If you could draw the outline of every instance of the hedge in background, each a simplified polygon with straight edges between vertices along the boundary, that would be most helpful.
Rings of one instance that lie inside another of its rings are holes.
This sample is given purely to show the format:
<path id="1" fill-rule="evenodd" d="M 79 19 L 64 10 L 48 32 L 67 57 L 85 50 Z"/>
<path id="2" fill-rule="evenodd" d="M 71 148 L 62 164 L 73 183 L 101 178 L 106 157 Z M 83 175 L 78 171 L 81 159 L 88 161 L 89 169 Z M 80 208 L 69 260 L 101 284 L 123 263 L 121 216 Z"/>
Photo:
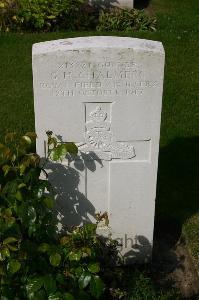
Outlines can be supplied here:
<path id="1" fill-rule="evenodd" d="M 45 31 L 68 30 L 79 30 L 96 29 L 99 31 L 111 31 L 115 30 L 124 31 L 155 30 L 156 18 L 147 16 L 144 11 L 139 11 L 135 9 L 130 10 L 115 8 L 106 8 L 95 4 L 91 6 L 88 0 L 0 0 L 0 31 L 18 30 L 21 31 Z"/>
<path id="2" fill-rule="evenodd" d="M 93 15 L 93 11 L 89 5 L 87 4 L 87 0 L 0 0 L 0 30 L 3 31 L 15 30 L 36 31 L 51 31 L 63 29 L 84 29 L 93 25 L 92 23 L 95 18 Z"/>

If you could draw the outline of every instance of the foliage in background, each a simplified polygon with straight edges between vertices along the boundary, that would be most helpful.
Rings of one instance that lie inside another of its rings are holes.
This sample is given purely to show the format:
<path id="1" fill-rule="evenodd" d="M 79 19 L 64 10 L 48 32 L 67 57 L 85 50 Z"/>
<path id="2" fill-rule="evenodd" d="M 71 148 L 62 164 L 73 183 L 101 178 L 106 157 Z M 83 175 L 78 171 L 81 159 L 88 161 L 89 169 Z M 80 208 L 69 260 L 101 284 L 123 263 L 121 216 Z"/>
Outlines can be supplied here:
<path id="1" fill-rule="evenodd" d="M 115 8 L 106 8 L 106 2 L 103 6 L 94 1 L 92 6 L 88 0 L 0 0 L 0 31 L 18 30 L 35 31 L 75 30 L 96 29 L 100 31 L 111 31 L 115 30 L 126 31 L 155 30 L 156 18 L 147 16 L 144 11 L 140 11 L 135 9 L 130 10 Z"/>
<path id="2" fill-rule="evenodd" d="M 101 11 L 97 28 L 98 31 L 147 31 L 147 30 L 151 31 L 155 31 L 156 29 L 156 19 L 157 18 L 148 16 L 143 10 L 141 11 L 134 9 L 129 10 L 125 9 L 114 8 L 107 11 Z"/>
<path id="3" fill-rule="evenodd" d="M 0 0 L 0 31 L 9 31 L 9 29 L 13 27 L 13 25 L 15 22 L 15 17 L 18 10 L 17 0 Z"/>
<path id="4" fill-rule="evenodd" d="M 79 29 L 86 29 L 88 26 L 91 27 L 95 21 L 95 17 L 93 14 L 93 9 L 91 9 L 86 0 L 0 0 L 0 30 L 4 31 L 13 30 L 41 31 L 53 31 L 61 29 L 69 30 L 70 29 L 74 30 Z"/>

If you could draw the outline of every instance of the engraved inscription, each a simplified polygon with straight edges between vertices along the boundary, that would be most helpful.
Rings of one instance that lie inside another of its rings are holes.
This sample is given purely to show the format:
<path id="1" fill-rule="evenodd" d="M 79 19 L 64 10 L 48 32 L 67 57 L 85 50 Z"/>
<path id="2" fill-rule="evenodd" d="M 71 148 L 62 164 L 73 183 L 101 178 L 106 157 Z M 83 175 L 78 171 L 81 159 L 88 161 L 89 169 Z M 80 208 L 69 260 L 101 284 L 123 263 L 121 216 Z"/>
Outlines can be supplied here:
<path id="1" fill-rule="evenodd" d="M 92 97 L 99 96 L 103 97 L 106 96 L 136 96 L 141 98 L 147 90 L 159 87 L 159 82 L 148 80 L 143 73 L 142 66 L 137 65 L 134 60 L 130 61 L 122 61 L 120 62 L 107 60 L 103 62 L 87 62 L 83 61 L 65 62 L 57 66 L 56 70 L 55 70 L 49 74 L 50 82 L 40 82 L 40 87 L 42 91 L 50 92 L 53 97 L 63 97 L 68 98 L 78 96 Z"/>

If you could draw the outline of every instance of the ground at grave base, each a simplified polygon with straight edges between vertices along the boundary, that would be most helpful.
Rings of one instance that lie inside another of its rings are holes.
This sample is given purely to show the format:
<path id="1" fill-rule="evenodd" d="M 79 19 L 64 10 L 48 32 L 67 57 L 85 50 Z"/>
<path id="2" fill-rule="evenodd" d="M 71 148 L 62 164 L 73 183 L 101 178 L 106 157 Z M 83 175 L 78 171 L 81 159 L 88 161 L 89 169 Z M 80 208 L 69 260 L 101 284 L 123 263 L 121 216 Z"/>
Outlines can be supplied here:
<path id="1" fill-rule="evenodd" d="M 106 294 L 105 300 L 119 299 L 128 300 L 199 300 L 199 278 L 194 260 L 190 253 L 189 248 L 184 238 L 184 234 L 180 225 L 175 219 L 171 218 L 162 219 L 156 220 L 155 225 L 154 240 L 153 257 L 151 263 L 147 265 L 132 265 L 109 268 L 105 272 L 105 277 L 109 290 L 113 289 L 115 294 L 118 292 L 117 298 Z M 120 297 L 124 290 L 124 297 Z"/>
<path id="2" fill-rule="evenodd" d="M 154 240 L 154 246 L 152 268 L 152 272 L 155 276 L 154 275 L 154 280 L 161 286 L 168 286 L 170 289 L 172 286 L 179 291 L 182 299 L 199 299 L 199 278 L 194 260 L 190 253 L 189 248 L 185 240 L 180 227 L 176 221 L 172 219 L 166 219 L 164 220 L 156 221 L 155 227 Z"/>
<path id="3" fill-rule="evenodd" d="M 116 282 L 116 286 L 126 291 L 128 295 L 127 298 L 120 298 L 127 300 L 195 300 L 199 300 L 199 278 L 194 260 L 190 253 L 189 248 L 185 241 L 181 227 L 175 219 L 169 218 L 156 220 L 155 225 L 154 240 L 153 257 L 151 263 L 148 265 L 134 265 L 123 267 L 118 271 L 118 270 L 113 271 L 114 274 L 121 272 L 121 281 Z M 110 286 L 114 285 L 111 281 Z M 119 298 L 109 298 L 112 299 L 121 299 Z M 117 276 L 113 276 L 114 280 Z"/>

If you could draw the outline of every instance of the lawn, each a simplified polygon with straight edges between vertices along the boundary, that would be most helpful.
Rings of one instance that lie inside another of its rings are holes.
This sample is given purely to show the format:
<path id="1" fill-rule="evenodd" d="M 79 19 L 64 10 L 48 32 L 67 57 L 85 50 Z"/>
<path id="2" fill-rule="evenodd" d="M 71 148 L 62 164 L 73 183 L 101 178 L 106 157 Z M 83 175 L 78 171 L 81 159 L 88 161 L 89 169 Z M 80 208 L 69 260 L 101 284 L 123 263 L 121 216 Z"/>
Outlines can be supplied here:
<path id="1" fill-rule="evenodd" d="M 198 101 L 199 91 L 198 87 L 199 77 L 199 2 L 194 0 L 152 0 L 150 4 L 153 10 L 158 15 L 158 28 L 157 32 L 127 33 L 112 32 L 104 35 L 114 35 L 135 37 L 158 40 L 163 43 L 166 54 L 166 62 L 161 133 L 156 214 L 158 218 L 174 218 L 182 227 L 193 255 L 197 258 L 199 254 L 199 239 L 198 235 L 199 225 L 199 190 L 198 186 L 199 178 L 197 167 L 199 162 L 199 133 L 198 124 L 199 108 Z M 37 42 L 55 39 L 79 36 L 96 35 L 103 35 L 105 33 L 87 32 L 57 32 L 59 33 L 21 34 L 0 34 L 0 122 L 0 139 L 2 139 L 5 132 L 14 130 L 18 132 L 34 131 L 33 91 L 32 85 L 31 52 L 32 44 Z"/>

